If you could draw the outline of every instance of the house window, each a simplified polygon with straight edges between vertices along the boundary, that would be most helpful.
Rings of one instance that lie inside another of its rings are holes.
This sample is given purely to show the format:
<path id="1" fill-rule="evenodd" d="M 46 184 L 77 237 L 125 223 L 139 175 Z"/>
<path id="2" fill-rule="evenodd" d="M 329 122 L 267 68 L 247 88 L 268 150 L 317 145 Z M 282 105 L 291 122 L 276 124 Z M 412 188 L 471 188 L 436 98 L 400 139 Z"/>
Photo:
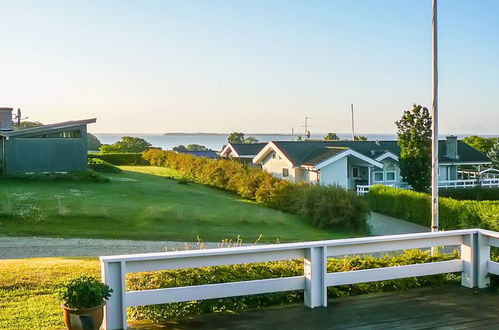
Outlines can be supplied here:
<path id="1" fill-rule="evenodd" d="M 357 167 L 352 167 L 352 177 L 355 178 L 359 177 L 359 168 Z"/>
<path id="2" fill-rule="evenodd" d="M 392 182 L 396 181 L 396 175 L 395 171 L 387 171 L 386 174 L 386 181 L 390 181 Z"/>
<path id="3" fill-rule="evenodd" d="M 285 168 L 284 169 L 283 167 L 282 172 L 283 177 L 289 177 L 289 169 Z"/>
<path id="4" fill-rule="evenodd" d="M 374 181 L 377 182 L 382 182 L 384 181 L 384 177 L 383 172 L 374 172 Z"/>
<path id="5" fill-rule="evenodd" d="M 276 154 L 274 153 L 272 153 L 272 158 L 275 159 L 276 158 Z"/>

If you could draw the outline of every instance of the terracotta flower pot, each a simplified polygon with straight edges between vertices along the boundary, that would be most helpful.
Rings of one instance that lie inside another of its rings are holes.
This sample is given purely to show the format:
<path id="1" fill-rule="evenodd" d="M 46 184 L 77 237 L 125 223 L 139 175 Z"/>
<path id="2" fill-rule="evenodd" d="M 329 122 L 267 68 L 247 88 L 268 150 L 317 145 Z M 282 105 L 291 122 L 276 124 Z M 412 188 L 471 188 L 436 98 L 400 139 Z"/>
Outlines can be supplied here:
<path id="1" fill-rule="evenodd" d="M 64 320 L 66 327 L 70 330 L 99 330 L 101 326 L 103 319 L 103 309 L 105 302 L 99 306 L 91 308 L 85 309 L 73 309 L 69 308 L 63 304 L 61 306 L 63 310 L 64 314 Z"/>

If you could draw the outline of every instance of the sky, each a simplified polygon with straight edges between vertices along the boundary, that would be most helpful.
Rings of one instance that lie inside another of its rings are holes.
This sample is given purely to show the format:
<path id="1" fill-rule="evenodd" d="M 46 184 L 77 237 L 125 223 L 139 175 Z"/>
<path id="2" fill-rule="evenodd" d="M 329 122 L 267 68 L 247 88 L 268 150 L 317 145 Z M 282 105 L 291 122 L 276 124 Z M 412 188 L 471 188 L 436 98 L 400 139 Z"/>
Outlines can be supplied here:
<path id="1" fill-rule="evenodd" d="M 48 123 L 96 117 L 98 122 L 89 126 L 91 132 L 106 133 L 225 132 L 239 131 L 250 133 L 289 133 L 293 126 L 297 132 L 307 115 L 312 132 L 350 132 L 350 103 L 354 103 L 356 131 L 362 133 L 395 133 L 394 122 L 415 103 L 431 107 L 431 0 L 306 0 L 136 0 L 34 1 L 0 0 L 0 41 L 0 107 L 20 108 L 29 119 Z M 439 0 L 440 102 L 440 133 L 499 134 L 499 0 Z"/>

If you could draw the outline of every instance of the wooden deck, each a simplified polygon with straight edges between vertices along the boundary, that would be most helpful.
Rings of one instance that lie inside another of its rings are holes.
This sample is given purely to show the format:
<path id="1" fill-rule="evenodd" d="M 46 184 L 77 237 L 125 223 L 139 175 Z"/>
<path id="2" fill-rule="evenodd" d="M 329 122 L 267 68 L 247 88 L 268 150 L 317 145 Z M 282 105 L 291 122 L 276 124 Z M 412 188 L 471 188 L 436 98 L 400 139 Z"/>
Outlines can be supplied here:
<path id="1" fill-rule="evenodd" d="M 232 314 L 226 313 L 217 313 L 204 315 L 197 318 L 166 323 L 161 325 L 133 322 L 130 329 L 239 329 L 363 329 L 499 329 L 499 292 L 490 290 L 483 290 L 479 291 L 456 286 L 439 288 L 428 288 L 377 294 L 373 294 L 329 300 L 327 308 L 310 309 L 302 305 L 296 305 L 284 307 L 273 307 Z"/>

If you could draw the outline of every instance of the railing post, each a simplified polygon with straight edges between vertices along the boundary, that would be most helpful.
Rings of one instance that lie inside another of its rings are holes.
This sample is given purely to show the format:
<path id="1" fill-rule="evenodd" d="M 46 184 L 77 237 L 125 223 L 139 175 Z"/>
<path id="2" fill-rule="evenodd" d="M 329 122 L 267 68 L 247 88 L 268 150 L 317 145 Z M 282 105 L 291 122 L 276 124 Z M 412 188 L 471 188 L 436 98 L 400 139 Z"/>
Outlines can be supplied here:
<path id="1" fill-rule="evenodd" d="M 471 288 L 484 288 L 490 285 L 490 279 L 488 275 L 487 266 L 488 261 L 490 258 L 490 248 L 487 237 L 479 232 L 476 232 L 465 236 L 461 248 L 461 258 L 463 262 L 463 268 L 461 284 L 466 287 Z"/>
<path id="2" fill-rule="evenodd" d="M 104 329 L 108 330 L 121 329 L 127 329 L 128 324 L 127 323 L 125 297 L 125 279 L 124 262 L 107 262 L 101 261 L 101 267 L 102 281 L 108 285 L 113 291 L 113 292 L 109 300 L 106 304 L 104 310 Z"/>
<path id="3" fill-rule="evenodd" d="M 479 231 L 477 234 L 477 245 L 476 249 L 477 253 L 476 263 L 477 277 L 477 288 L 485 288 L 490 286 L 490 277 L 488 273 L 488 263 L 490 259 L 490 247 L 488 239 L 488 236 L 484 235 Z"/>
<path id="4" fill-rule="evenodd" d="M 306 306 L 312 308 L 324 306 L 327 306 L 327 288 L 325 283 L 325 279 L 327 271 L 326 267 L 327 259 L 327 247 L 313 247 L 307 249 L 305 253 L 304 264 L 305 287 L 304 296 L 304 302 Z"/>

